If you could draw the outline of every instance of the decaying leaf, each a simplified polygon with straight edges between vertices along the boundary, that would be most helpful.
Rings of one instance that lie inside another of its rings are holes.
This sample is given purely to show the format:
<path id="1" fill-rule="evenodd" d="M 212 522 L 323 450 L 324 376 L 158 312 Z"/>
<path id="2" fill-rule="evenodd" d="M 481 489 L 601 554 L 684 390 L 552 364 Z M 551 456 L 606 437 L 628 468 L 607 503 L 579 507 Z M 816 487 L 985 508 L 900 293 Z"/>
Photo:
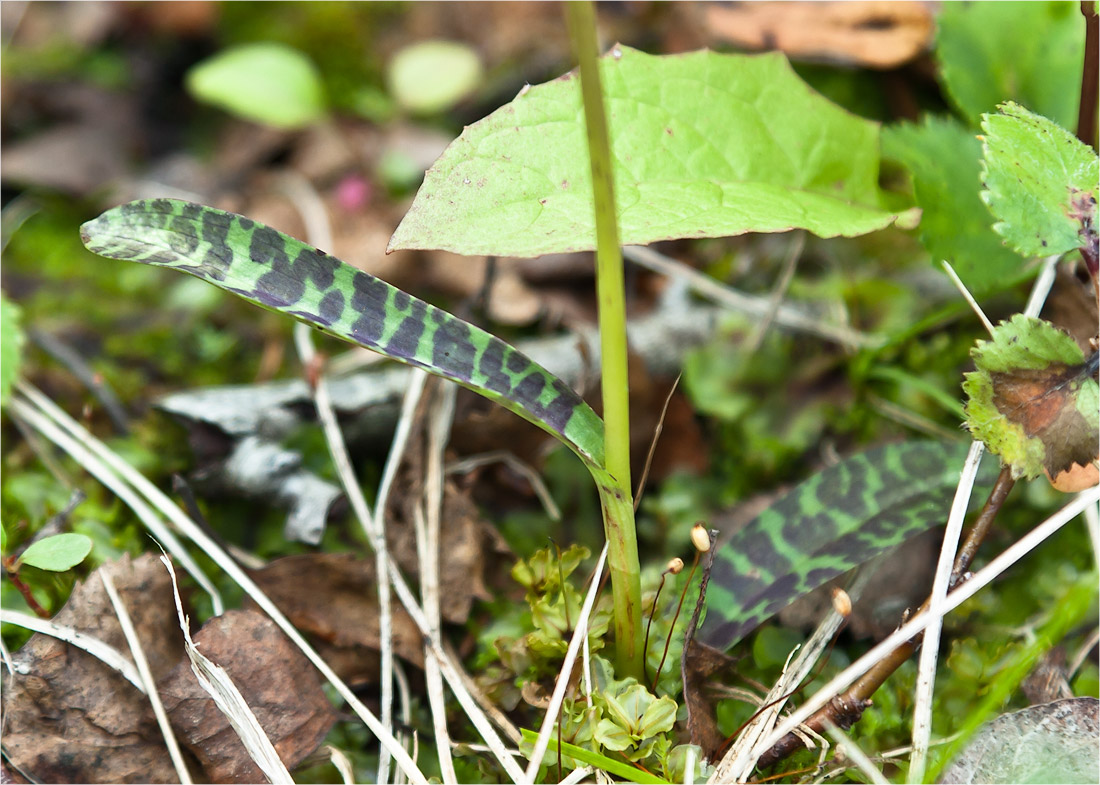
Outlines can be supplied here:
<path id="1" fill-rule="evenodd" d="M 194 637 L 203 654 L 229 674 L 288 768 L 292 768 L 315 750 L 337 718 L 334 710 L 322 690 L 313 666 L 268 617 L 254 611 L 230 611 L 209 621 Z M 162 699 L 183 744 L 201 761 L 210 782 L 265 782 L 263 775 L 244 748 L 228 720 L 197 681 L 188 662 L 182 661 L 160 685 Z"/>
<path id="2" fill-rule="evenodd" d="M 89 654 L 56 639 L 36 633 L 13 657 L 18 672 L 4 679 L 4 749 L 13 765 L 40 782 L 177 782 L 177 777 L 146 697 L 119 674 Z M 132 618 L 155 679 L 160 679 L 176 665 L 182 655 L 182 637 L 177 625 L 168 577 L 157 558 L 148 554 L 132 561 L 128 557 L 100 568 L 109 571 Z M 68 603 L 53 619 L 124 651 L 129 650 L 101 581 L 94 575 L 85 583 L 76 585 Z"/>
<path id="3" fill-rule="evenodd" d="M 992 340 L 979 343 L 972 351 L 977 370 L 967 374 L 963 387 L 968 395 L 967 424 L 972 433 L 1012 468 L 1013 476 L 1032 478 L 1046 471 L 1051 478 L 1057 478 L 1076 464 L 1087 468 L 1097 457 L 1098 419 L 1097 353 L 1087 358 L 1073 339 L 1046 321 L 1018 315 L 996 327 Z"/>
<path id="4" fill-rule="evenodd" d="M 312 636 L 322 654 L 342 678 L 353 684 L 377 682 L 379 663 L 377 653 L 380 649 L 379 616 L 374 559 L 345 554 L 305 554 L 278 559 L 262 569 L 251 572 L 251 576 L 299 630 Z M 423 662 L 422 638 L 417 626 L 395 600 L 393 606 L 393 646 L 397 655 L 421 667 Z"/>
<path id="5" fill-rule="evenodd" d="M 1100 730 L 1098 723 L 1098 701 L 1094 698 L 1072 698 L 1029 707 L 1023 710 L 1003 715 L 987 725 L 973 738 L 967 747 L 943 773 L 939 781 L 953 783 L 1033 782 L 1096 782 L 1100 776 L 1096 753 Z"/>

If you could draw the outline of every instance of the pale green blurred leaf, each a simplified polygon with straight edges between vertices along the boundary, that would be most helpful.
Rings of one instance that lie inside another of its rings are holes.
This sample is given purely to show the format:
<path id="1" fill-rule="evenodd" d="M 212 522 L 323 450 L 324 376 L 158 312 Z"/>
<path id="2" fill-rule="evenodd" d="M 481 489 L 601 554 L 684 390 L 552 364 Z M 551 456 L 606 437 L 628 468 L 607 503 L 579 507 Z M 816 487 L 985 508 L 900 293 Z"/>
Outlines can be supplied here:
<path id="1" fill-rule="evenodd" d="M 224 51 L 194 66 L 186 75 L 186 88 L 196 99 L 219 107 L 246 119 L 280 128 L 299 128 L 320 120 L 326 112 L 326 101 L 320 76 L 314 64 L 302 53 L 285 45 L 273 43 L 260 43 L 237 46 Z"/>
<path id="2" fill-rule="evenodd" d="M 952 2 L 943 4 L 939 18 L 936 50 L 941 66 L 942 79 L 949 95 L 972 125 L 977 126 L 981 113 L 993 111 L 1002 101 L 1015 100 L 1069 128 L 1076 123 L 1084 50 L 1085 24 L 1077 3 L 1059 2 Z"/>
<path id="3" fill-rule="evenodd" d="M 923 212 L 919 228 L 919 237 L 937 267 L 943 259 L 949 261 L 971 292 L 978 297 L 1006 288 L 1019 280 L 1024 275 L 1024 260 L 1004 246 L 1001 238 L 992 229 L 993 220 L 980 197 L 980 144 L 976 137 L 957 120 L 927 116 L 920 125 L 906 123 L 886 128 L 883 133 L 883 155 L 903 163 L 912 175 L 914 194 Z"/>
<path id="4" fill-rule="evenodd" d="M 438 40 L 430 40 L 417 43 L 401 49 L 389 63 L 387 76 L 390 93 L 398 105 L 411 112 L 427 114 L 443 111 L 451 107 L 475 89 L 482 77 L 482 66 L 475 49 L 463 43 Z"/>
<path id="5" fill-rule="evenodd" d="M 21 349 L 24 342 L 24 336 L 20 322 L 20 308 L 0 293 L 0 403 L 6 403 L 11 388 L 18 377 L 21 357 Z"/>

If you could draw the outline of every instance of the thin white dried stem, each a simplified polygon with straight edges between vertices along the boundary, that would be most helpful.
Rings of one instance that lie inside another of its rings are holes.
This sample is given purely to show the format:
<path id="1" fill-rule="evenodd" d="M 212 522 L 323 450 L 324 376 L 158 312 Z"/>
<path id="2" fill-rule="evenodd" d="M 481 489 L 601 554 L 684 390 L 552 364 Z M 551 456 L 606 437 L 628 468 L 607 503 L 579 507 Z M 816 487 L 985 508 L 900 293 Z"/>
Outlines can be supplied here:
<path id="1" fill-rule="evenodd" d="M 771 309 L 769 299 L 745 294 L 725 285 L 685 264 L 647 247 L 635 246 L 625 246 L 622 251 L 625 258 L 650 270 L 685 281 L 691 289 L 702 296 L 728 308 L 757 317 L 765 317 Z M 789 305 L 780 305 L 774 312 L 774 323 L 786 328 L 811 334 L 853 348 L 878 347 L 886 340 L 881 336 L 865 334 L 847 327 L 824 324 Z"/>
<path id="2" fill-rule="evenodd" d="M 462 474 L 467 473 L 478 467 L 494 463 L 501 462 L 526 479 L 549 517 L 556 522 L 561 519 L 560 511 L 539 474 L 528 464 L 506 450 L 498 450 L 468 457 L 450 464 L 446 468 L 446 474 Z"/>
<path id="3" fill-rule="evenodd" d="M 843 747 L 844 753 L 869 780 L 877 785 L 890 785 L 889 781 L 857 744 L 834 724 L 828 721 L 825 727 L 826 732 L 833 740 L 839 750 Z"/>
<path id="4" fill-rule="evenodd" d="M 15 672 L 10 653 L 5 643 L 0 638 L 0 658 L 3 662 L 9 673 L 10 674 L 14 674 Z"/>
<path id="5" fill-rule="evenodd" d="M 71 627 L 17 611 L 0 609 L 0 622 L 9 623 L 32 631 L 59 639 L 85 651 L 118 672 L 139 690 L 145 693 L 145 685 L 136 667 L 121 651 L 99 639 L 80 632 Z M 13 673 L 22 673 L 18 666 L 8 666 Z"/>
<path id="6" fill-rule="evenodd" d="M 988 332 L 992 335 L 994 330 L 993 325 L 970 292 L 949 263 L 945 259 L 941 263 L 948 276 L 959 291 L 964 299 L 970 306 Z"/>
<path id="7" fill-rule="evenodd" d="M 1085 514 L 1084 521 L 1090 540 L 1093 551 L 1094 565 L 1100 567 L 1100 515 L 1095 508 L 1088 508 Z"/>
<path id="8" fill-rule="evenodd" d="M 456 670 L 465 687 L 477 703 L 498 728 L 507 736 L 510 741 L 518 747 L 522 742 L 522 734 L 506 715 L 492 701 L 469 675 L 464 668 L 458 666 Z M 443 640 L 443 647 L 447 657 L 456 663 L 460 663 L 460 658 L 449 641 Z"/>
<path id="9" fill-rule="evenodd" d="M 432 413 L 429 419 L 423 498 L 424 515 L 419 504 L 414 506 L 414 521 L 416 530 L 422 605 L 429 624 L 429 634 L 434 645 L 442 646 L 439 575 L 440 567 L 440 536 L 443 496 L 443 455 L 453 419 L 455 398 L 457 387 L 449 384 L 437 385 Z M 446 721 L 446 702 L 439 662 L 425 649 L 425 676 L 442 779 L 448 785 L 457 782 L 451 750 L 451 743 Z"/>
<path id="10" fill-rule="evenodd" d="M 597 595 L 607 554 L 606 542 L 600 555 L 583 605 L 558 678 L 541 726 L 538 739 L 534 747 L 524 779 L 525 782 L 533 782 L 549 743 L 555 722 L 567 688 L 570 676 L 582 642 L 587 636 L 588 621 Z"/>
<path id="11" fill-rule="evenodd" d="M 1056 279 L 1057 263 L 1061 257 L 1057 254 L 1044 259 L 1039 273 L 1032 287 L 1027 304 L 1023 312 L 1027 316 L 1038 317 Z"/>
<path id="12" fill-rule="evenodd" d="M 696 761 L 695 756 L 695 748 L 690 746 L 685 750 L 684 785 L 694 785 Z"/>
<path id="13" fill-rule="evenodd" d="M 799 260 L 805 245 L 805 231 L 795 231 L 787 254 L 782 265 L 779 276 L 768 299 L 768 310 L 764 313 L 746 342 L 747 354 L 755 354 L 760 348 L 767 333 L 774 321 L 777 312 L 788 289 Z"/>
<path id="14" fill-rule="evenodd" d="M 402 728 L 410 728 L 412 723 L 411 712 L 411 692 L 407 676 L 400 661 L 395 661 L 393 671 L 394 682 L 397 688 L 398 704 L 401 718 Z M 395 735 L 402 747 L 407 749 L 414 741 L 405 730 L 399 730 Z M 402 769 L 398 769 L 395 773 L 394 780 L 395 785 L 405 785 L 407 779 Z M 413 760 L 418 759 L 413 754 Z"/>
<path id="15" fill-rule="evenodd" d="M 46 399 L 46 404 L 57 411 L 62 426 L 78 435 L 78 439 L 69 437 L 54 428 L 60 441 L 54 442 L 92 472 L 102 464 L 95 458 L 104 450 L 103 458 L 128 482 L 152 501 L 160 500 L 159 509 L 168 515 L 184 535 L 190 539 L 257 603 L 333 686 L 379 740 L 407 771 L 411 781 L 426 784 L 426 779 L 403 749 L 355 694 L 314 650 L 261 589 L 218 544 L 142 475 L 108 450 L 94 437 Z M 37 416 L 37 412 L 21 401 L 12 399 L 13 408 L 18 404 L 24 411 Z M 118 479 L 112 475 L 110 479 L 116 487 L 107 486 L 117 493 Z M 21 383 L 20 391 L 25 393 L 29 386 Z M 132 497 L 127 487 L 121 485 L 123 492 Z M 54 427 L 47 421 L 44 425 Z"/>
<path id="16" fill-rule="evenodd" d="M 592 766 L 585 766 L 574 770 L 568 775 L 560 781 L 559 785 L 574 785 L 575 783 L 579 783 L 587 776 L 593 772 Z"/>
<path id="17" fill-rule="evenodd" d="M 136 668 L 145 687 L 145 691 L 153 710 L 155 718 L 166 744 L 173 764 L 181 783 L 189 785 L 192 781 L 176 737 L 156 687 L 155 681 L 136 630 L 127 609 L 108 571 L 101 569 L 96 572 L 100 577 L 119 622 L 123 634 L 129 646 Z"/>
<path id="18" fill-rule="evenodd" d="M 1066 672 L 1066 677 L 1067 681 L 1072 679 L 1088 657 L 1091 652 L 1097 645 L 1100 640 L 1100 629 L 1094 629 L 1090 635 L 1078 649 L 1067 665 Z"/>
<path id="19" fill-rule="evenodd" d="M 942 626 L 942 614 L 940 610 L 946 598 L 966 514 L 981 459 L 984 453 L 984 444 L 979 441 L 973 441 L 965 461 L 947 521 L 946 529 L 929 598 L 929 611 L 932 619 L 925 631 L 919 659 L 913 714 L 912 745 L 913 749 L 908 776 L 908 783 L 919 783 L 923 781 L 931 735 L 931 721 L 933 694 Z"/>
<path id="20" fill-rule="evenodd" d="M 1100 488 L 1094 488 L 1077 496 L 1074 500 L 1030 531 L 948 595 L 942 609 L 943 615 L 951 611 L 973 596 L 1084 510 L 1090 504 L 1096 504 L 1100 497 Z M 899 645 L 923 631 L 931 621 L 930 613 L 918 614 L 834 677 L 781 723 L 765 741 L 764 748 L 771 747 L 895 649 Z"/>
<path id="21" fill-rule="evenodd" d="M 339 479 L 355 515 L 375 548 L 376 574 L 381 577 L 386 574 L 385 564 L 388 560 L 383 522 L 385 498 L 380 496 L 378 509 L 372 514 L 356 478 L 331 400 L 326 379 L 320 373 L 313 388 L 314 402 Z M 288 171 L 281 180 L 282 189 L 295 205 L 303 219 L 308 241 L 321 249 L 332 249 L 331 223 L 323 200 L 309 181 L 297 172 Z M 379 606 L 380 676 L 380 718 L 385 729 L 392 733 L 393 682 L 392 607 L 389 582 L 380 579 L 376 582 Z M 303 367 L 310 368 L 316 361 L 312 328 L 299 322 L 294 328 L 294 340 Z M 377 782 L 385 783 L 389 781 L 390 755 L 383 745 L 378 760 Z M 399 460 L 404 448 L 398 449 L 397 438 L 390 452 Z"/>
<path id="22" fill-rule="evenodd" d="M 336 472 L 354 513 L 371 542 L 375 544 L 376 572 L 380 576 L 386 574 L 382 564 L 388 557 L 385 548 L 378 548 L 377 544 L 384 541 L 384 536 L 378 531 L 375 514 L 371 512 L 355 475 L 332 403 L 327 382 L 319 373 L 312 391 L 315 406 Z M 392 643 L 392 609 L 388 580 L 377 580 L 377 590 L 379 605 L 380 677 L 380 719 L 386 730 L 392 733 L 393 688 L 392 683 L 393 652 Z M 302 365 L 307 368 L 315 364 L 317 355 L 313 343 L 313 330 L 305 324 L 297 323 L 294 329 L 294 341 Z M 388 781 L 391 757 L 384 747 L 380 750 L 377 781 L 382 784 Z"/>
<path id="23" fill-rule="evenodd" d="M 218 590 L 160 517 L 164 516 L 182 532 L 198 528 L 184 513 L 138 471 L 69 416 L 47 397 L 27 382 L 17 382 L 17 390 L 27 399 L 13 398 L 11 402 L 13 411 L 19 414 L 40 433 L 65 451 L 130 507 L 152 534 L 210 596 L 215 616 L 224 613 L 224 604 Z"/>
<path id="24" fill-rule="evenodd" d="M 418 605 L 411 590 L 395 564 L 391 561 L 389 565 L 389 575 L 396 593 L 411 618 L 431 644 L 430 653 L 438 659 L 443 676 L 454 695 L 482 738 L 513 781 L 518 783 L 527 781 L 523 771 L 515 762 L 486 715 L 479 708 L 476 702 L 466 689 L 461 678 L 458 674 L 459 668 L 452 663 L 441 647 L 431 640 L 428 632 L 429 626 L 423 611 Z"/>
<path id="25" fill-rule="evenodd" d="M 161 559 L 170 575 L 179 626 L 184 636 L 185 651 L 190 661 L 192 671 L 201 687 L 209 694 L 217 708 L 223 713 L 249 755 L 271 783 L 283 783 L 290 785 L 294 782 L 266 733 L 244 698 L 227 672 L 200 652 L 190 635 L 188 619 L 183 610 L 174 570 L 168 556 L 161 555 Z"/>
<path id="26" fill-rule="evenodd" d="M 738 698 L 759 706 L 768 706 L 746 726 L 712 774 L 709 782 L 743 781 L 750 776 L 757 759 L 767 748 L 763 746 L 764 737 L 774 727 L 789 696 L 813 669 L 816 663 L 844 622 L 844 618 L 835 610 L 830 609 L 805 644 L 801 646 L 795 659 L 783 672 L 766 697 L 762 699 L 746 691 Z M 876 560 L 860 570 L 846 590 L 853 600 L 858 598 L 873 575 L 880 560 Z"/>
<path id="27" fill-rule="evenodd" d="M 323 749 L 329 753 L 330 761 L 337 770 L 341 777 L 345 785 L 353 785 L 356 781 L 352 764 L 350 760 L 344 752 L 338 748 L 332 745 L 324 745 Z"/>

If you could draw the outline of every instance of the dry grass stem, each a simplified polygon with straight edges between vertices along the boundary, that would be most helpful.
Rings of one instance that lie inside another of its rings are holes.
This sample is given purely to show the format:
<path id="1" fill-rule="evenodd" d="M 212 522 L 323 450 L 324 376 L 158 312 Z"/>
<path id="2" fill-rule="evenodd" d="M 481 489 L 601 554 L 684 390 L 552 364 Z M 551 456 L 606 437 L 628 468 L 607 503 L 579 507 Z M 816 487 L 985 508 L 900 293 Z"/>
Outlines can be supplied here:
<path id="1" fill-rule="evenodd" d="M 553 499 L 541 477 L 531 466 L 506 450 L 498 450 L 468 457 L 450 464 L 446 468 L 446 474 L 463 474 L 485 465 L 500 462 L 504 463 L 511 469 L 525 478 L 549 517 L 555 521 L 559 521 L 561 517 L 560 511 Z"/>
<path id="2" fill-rule="evenodd" d="M 587 636 L 587 627 L 592 608 L 599 591 L 600 582 L 607 554 L 607 547 L 606 543 L 600 555 L 594 572 L 561 669 L 534 748 L 523 781 L 533 782 L 549 743 L 555 722 L 567 688 L 570 676 L 582 642 Z"/>
<path id="3" fill-rule="evenodd" d="M 168 557 L 162 555 L 161 559 L 170 575 L 179 625 L 184 637 L 185 650 L 190 661 L 192 670 L 201 687 L 208 693 L 233 728 L 249 755 L 271 783 L 284 783 L 292 785 L 294 781 L 256 717 L 226 671 L 211 661 L 200 652 L 190 636 L 188 617 L 184 614 L 174 570 Z"/>
<path id="4" fill-rule="evenodd" d="M 17 611 L 0 609 L 0 622 L 11 624 L 64 641 L 90 654 L 118 672 L 144 694 L 146 689 L 143 679 L 135 666 L 121 651 L 99 639 L 80 632 L 70 627 Z M 12 667 L 9 662 L 9 671 L 13 673 L 22 673 Z"/>
<path id="5" fill-rule="evenodd" d="M 130 649 L 136 668 L 145 687 L 145 691 L 153 710 L 156 721 L 161 731 L 174 767 L 181 784 L 190 785 L 192 781 L 176 737 L 156 687 L 155 681 L 140 641 L 128 612 L 109 573 L 101 568 L 98 572 Z"/>
<path id="6" fill-rule="evenodd" d="M 442 642 L 439 585 L 440 555 L 440 534 L 443 493 L 443 454 L 453 420 L 456 386 L 449 384 L 435 383 L 428 429 L 428 442 L 425 460 L 425 476 L 422 503 L 414 506 L 414 520 L 416 533 L 422 606 L 429 625 L 429 635 L 434 646 L 441 647 Z M 425 646 L 425 677 L 442 779 L 448 785 L 457 782 L 451 751 L 451 743 L 446 721 L 446 702 L 439 662 L 431 655 L 430 648 Z"/>
<path id="7" fill-rule="evenodd" d="M 323 749 L 328 752 L 330 761 L 337 770 L 341 777 L 345 785 L 353 785 L 356 781 L 351 761 L 343 751 L 332 745 L 324 745 Z"/>
<path id="8" fill-rule="evenodd" d="M 725 285 L 685 264 L 647 247 L 635 246 L 624 246 L 623 253 L 625 258 L 650 270 L 685 281 L 692 290 L 720 305 L 759 318 L 765 317 L 772 308 L 769 299 L 745 294 Z M 881 336 L 865 334 L 847 327 L 824 324 L 790 305 L 779 305 L 774 312 L 774 323 L 791 330 L 808 333 L 854 349 L 876 347 L 885 342 Z"/>
<path id="9" fill-rule="evenodd" d="M 925 631 L 918 663 L 918 672 L 913 713 L 912 746 L 913 750 L 908 777 L 908 783 L 919 783 L 923 781 L 931 735 L 932 702 L 942 625 L 942 616 L 940 609 L 946 598 L 963 529 L 963 525 L 981 459 L 984 453 L 983 442 L 974 441 L 965 460 L 949 514 L 932 587 L 929 597 L 929 612 L 932 618 Z"/>
<path id="10" fill-rule="evenodd" d="M 19 382 L 16 388 L 26 400 L 16 397 L 11 400 L 12 410 L 44 436 L 70 455 L 129 507 L 156 538 L 210 596 L 215 615 L 224 613 L 224 605 L 220 593 L 161 518 L 162 515 L 174 523 L 181 532 L 187 533 L 188 529 L 198 529 L 197 525 L 148 480 L 29 383 Z"/>
<path id="11" fill-rule="evenodd" d="M 413 782 L 426 783 L 426 779 L 403 749 L 362 702 L 313 649 L 271 600 L 222 548 L 141 474 L 111 451 L 47 399 L 40 403 L 55 410 L 54 418 L 61 420 L 61 425 L 80 437 L 68 437 L 21 400 L 13 399 L 11 404 L 36 418 L 59 439 L 54 442 L 91 471 L 127 504 L 138 497 L 109 470 L 97 475 L 96 470 L 104 470 L 107 465 L 148 498 L 157 503 L 158 509 L 163 513 L 258 604 L 335 688 L 383 745 L 388 745 L 391 753 L 405 769 Z M 29 385 L 21 384 L 19 390 L 36 392 Z M 168 535 L 168 540 L 175 542 L 174 538 L 165 527 L 160 526 Z M 220 614 L 221 601 L 219 595 L 215 602 Z M 181 547 L 184 557 L 190 557 Z M 97 460 L 101 452 L 104 460 Z"/>
<path id="12" fill-rule="evenodd" d="M 889 781 L 857 744 L 834 724 L 829 721 L 826 725 L 826 731 L 833 740 L 839 751 L 842 746 L 844 753 L 869 780 L 877 785 L 890 785 Z"/>
<path id="13" fill-rule="evenodd" d="M 746 342 L 746 353 L 751 355 L 759 350 L 768 331 L 775 320 L 776 314 L 788 289 L 799 260 L 804 248 L 806 234 L 804 230 L 793 231 L 794 236 L 787 254 L 783 262 L 779 276 L 767 301 L 768 308 L 754 328 Z"/>
<path id="14" fill-rule="evenodd" d="M 994 330 L 994 326 L 985 314 L 983 310 L 949 263 L 945 259 L 941 263 L 947 275 L 982 323 L 986 330 L 992 335 Z"/>

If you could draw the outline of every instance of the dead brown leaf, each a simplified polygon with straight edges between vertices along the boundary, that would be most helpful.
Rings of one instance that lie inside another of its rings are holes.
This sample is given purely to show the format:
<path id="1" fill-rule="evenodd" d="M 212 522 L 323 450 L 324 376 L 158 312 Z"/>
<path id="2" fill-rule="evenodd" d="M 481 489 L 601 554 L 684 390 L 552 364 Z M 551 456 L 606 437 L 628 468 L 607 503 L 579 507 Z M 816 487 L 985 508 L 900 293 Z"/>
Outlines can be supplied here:
<path id="1" fill-rule="evenodd" d="M 41 782 L 177 782 L 177 777 L 146 697 L 118 673 L 89 654 L 56 639 L 36 633 L 12 658 L 20 672 L 4 681 L 4 746 L 10 760 L 19 770 Z M 148 554 L 132 561 L 127 557 L 98 569 L 109 571 L 131 616 L 156 679 L 173 669 L 182 655 L 182 634 L 178 628 L 168 575 L 156 557 Z M 128 653 L 128 647 L 101 582 L 95 574 L 87 582 L 77 585 L 65 607 L 53 619 Z"/>
<path id="2" fill-rule="evenodd" d="M 336 714 L 320 686 L 314 667 L 266 615 L 250 610 L 236 610 L 211 619 L 193 638 L 204 655 L 227 671 L 289 770 L 296 766 L 319 745 L 336 720 Z M 266 782 L 264 775 L 248 755 L 237 734 L 192 673 L 189 661 L 183 660 L 159 685 L 164 704 L 182 743 L 201 761 L 210 782 Z"/>
<path id="3" fill-rule="evenodd" d="M 895 68 L 915 58 L 929 48 L 934 30 L 932 7 L 927 3 L 902 3 L 868 0 L 852 2 L 764 2 L 708 3 L 703 6 L 706 27 L 715 39 L 754 49 L 778 49 L 792 57 L 855 64 L 882 69 Z"/>
<path id="4" fill-rule="evenodd" d="M 377 683 L 379 663 L 377 653 L 380 649 L 379 616 L 374 559 L 345 554 L 307 554 L 283 558 L 250 573 L 253 578 L 299 630 L 312 636 L 318 644 L 320 652 L 341 677 L 354 684 Z M 397 602 L 393 604 L 393 644 L 396 654 L 423 668 L 423 646 L 419 629 Z"/>

